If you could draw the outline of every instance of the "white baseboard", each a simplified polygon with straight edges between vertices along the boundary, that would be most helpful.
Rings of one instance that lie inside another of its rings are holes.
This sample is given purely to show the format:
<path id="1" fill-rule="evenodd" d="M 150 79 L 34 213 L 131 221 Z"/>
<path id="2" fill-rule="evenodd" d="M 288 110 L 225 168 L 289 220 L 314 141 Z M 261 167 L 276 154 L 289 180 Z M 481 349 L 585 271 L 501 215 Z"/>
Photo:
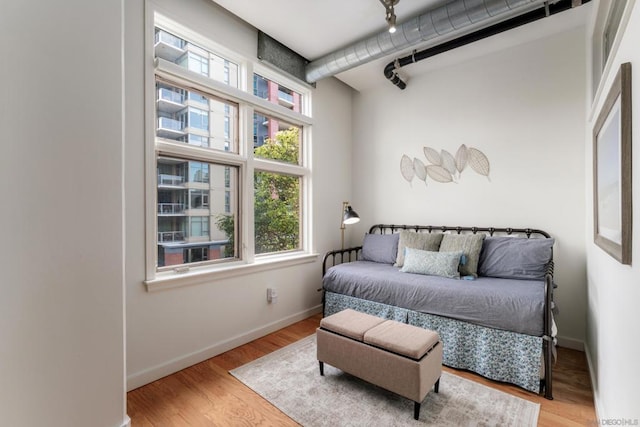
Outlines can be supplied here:
<path id="1" fill-rule="evenodd" d="M 583 341 L 578 340 L 571 338 L 564 337 L 558 336 L 557 339 L 557 343 L 559 347 L 562 347 L 585 352 L 585 345 Z"/>
<path id="2" fill-rule="evenodd" d="M 322 304 L 311 308 L 247 332 L 198 351 L 176 358 L 167 362 L 127 376 L 127 390 L 130 391 L 134 389 L 176 372 L 225 352 L 271 333 L 316 314 L 322 311 Z"/>
<path id="3" fill-rule="evenodd" d="M 593 364 L 591 358 L 591 353 L 587 343 L 585 343 L 585 351 L 589 373 L 592 391 L 594 399 L 594 405 L 596 417 L 596 421 L 601 419 L 601 414 L 605 413 L 601 406 L 599 395 L 597 387 L 596 377 Z"/>
<path id="4" fill-rule="evenodd" d="M 121 427 L 131 427 L 131 420 L 127 415 Z"/>

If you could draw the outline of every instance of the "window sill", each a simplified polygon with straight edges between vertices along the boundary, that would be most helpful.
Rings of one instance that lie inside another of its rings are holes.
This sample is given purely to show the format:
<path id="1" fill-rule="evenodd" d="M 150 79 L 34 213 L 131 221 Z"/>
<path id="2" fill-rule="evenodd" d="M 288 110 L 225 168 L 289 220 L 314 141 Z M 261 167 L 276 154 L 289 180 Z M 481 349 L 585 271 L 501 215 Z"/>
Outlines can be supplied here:
<path id="1" fill-rule="evenodd" d="M 312 253 L 310 254 L 307 253 L 298 255 L 282 257 L 278 256 L 260 258 L 251 264 L 236 264 L 225 266 L 220 266 L 214 269 L 188 271 L 184 273 L 166 272 L 168 273 L 158 273 L 154 279 L 144 281 L 147 292 L 153 292 L 168 289 L 200 284 L 222 279 L 240 276 L 268 270 L 284 268 L 297 265 L 314 262 L 318 260 L 318 254 Z"/>

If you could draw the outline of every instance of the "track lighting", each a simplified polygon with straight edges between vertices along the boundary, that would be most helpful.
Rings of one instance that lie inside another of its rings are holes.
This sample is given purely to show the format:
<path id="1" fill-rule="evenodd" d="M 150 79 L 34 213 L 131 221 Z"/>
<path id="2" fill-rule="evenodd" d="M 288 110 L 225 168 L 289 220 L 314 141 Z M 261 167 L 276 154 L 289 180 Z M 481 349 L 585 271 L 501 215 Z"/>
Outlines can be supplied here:
<path id="1" fill-rule="evenodd" d="M 379 0 L 385 7 L 386 14 L 385 19 L 388 25 L 388 31 L 392 34 L 396 32 L 396 16 L 394 11 L 394 7 L 400 0 Z"/>

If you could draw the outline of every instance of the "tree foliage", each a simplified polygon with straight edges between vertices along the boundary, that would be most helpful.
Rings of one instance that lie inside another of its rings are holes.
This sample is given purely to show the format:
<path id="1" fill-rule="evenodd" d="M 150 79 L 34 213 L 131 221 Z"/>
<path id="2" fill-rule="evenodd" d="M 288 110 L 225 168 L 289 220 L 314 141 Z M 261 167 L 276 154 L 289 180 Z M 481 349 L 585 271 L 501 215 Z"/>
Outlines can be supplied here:
<path id="1" fill-rule="evenodd" d="M 231 258 L 236 256 L 235 251 L 235 227 L 234 216 L 225 214 L 219 214 L 216 219 L 216 224 L 218 228 L 225 233 L 228 239 L 228 243 L 225 245 L 224 256 L 226 258 Z"/>
<path id="2" fill-rule="evenodd" d="M 257 171 L 254 174 L 254 209 L 255 253 L 259 254 L 297 249 L 300 243 L 300 178 L 293 176 L 271 172 Z M 299 128 L 292 127 L 288 129 L 277 132 L 274 138 L 265 139 L 264 144 L 253 151 L 256 158 L 276 160 L 287 163 L 298 164 L 299 154 Z M 235 227 L 233 215 L 219 215 L 216 222 L 219 229 L 225 232 L 229 240 L 225 253 L 225 257 L 233 257 L 235 245 Z"/>
<path id="3" fill-rule="evenodd" d="M 257 171 L 254 175 L 254 194 L 255 250 L 257 254 L 297 249 L 300 241 L 300 181 L 298 177 L 270 172 Z M 274 139 L 266 139 L 264 144 L 254 150 L 256 157 L 276 160 L 288 163 L 298 164 L 299 152 L 299 128 L 292 127 L 288 129 L 277 132 Z"/>

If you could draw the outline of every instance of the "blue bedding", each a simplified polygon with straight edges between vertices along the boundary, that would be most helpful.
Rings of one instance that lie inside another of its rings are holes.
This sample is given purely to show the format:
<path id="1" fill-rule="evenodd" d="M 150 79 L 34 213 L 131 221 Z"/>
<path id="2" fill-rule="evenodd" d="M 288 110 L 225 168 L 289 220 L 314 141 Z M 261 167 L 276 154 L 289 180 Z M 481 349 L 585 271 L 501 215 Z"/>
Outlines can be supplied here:
<path id="1" fill-rule="evenodd" d="M 327 291 L 413 310 L 419 312 L 451 318 L 483 326 L 536 336 L 542 336 L 544 329 L 544 280 L 527 280 L 481 277 L 474 280 L 455 279 L 400 272 L 399 268 L 387 264 L 365 261 L 355 261 L 334 266 L 329 269 L 323 279 L 323 287 Z"/>

